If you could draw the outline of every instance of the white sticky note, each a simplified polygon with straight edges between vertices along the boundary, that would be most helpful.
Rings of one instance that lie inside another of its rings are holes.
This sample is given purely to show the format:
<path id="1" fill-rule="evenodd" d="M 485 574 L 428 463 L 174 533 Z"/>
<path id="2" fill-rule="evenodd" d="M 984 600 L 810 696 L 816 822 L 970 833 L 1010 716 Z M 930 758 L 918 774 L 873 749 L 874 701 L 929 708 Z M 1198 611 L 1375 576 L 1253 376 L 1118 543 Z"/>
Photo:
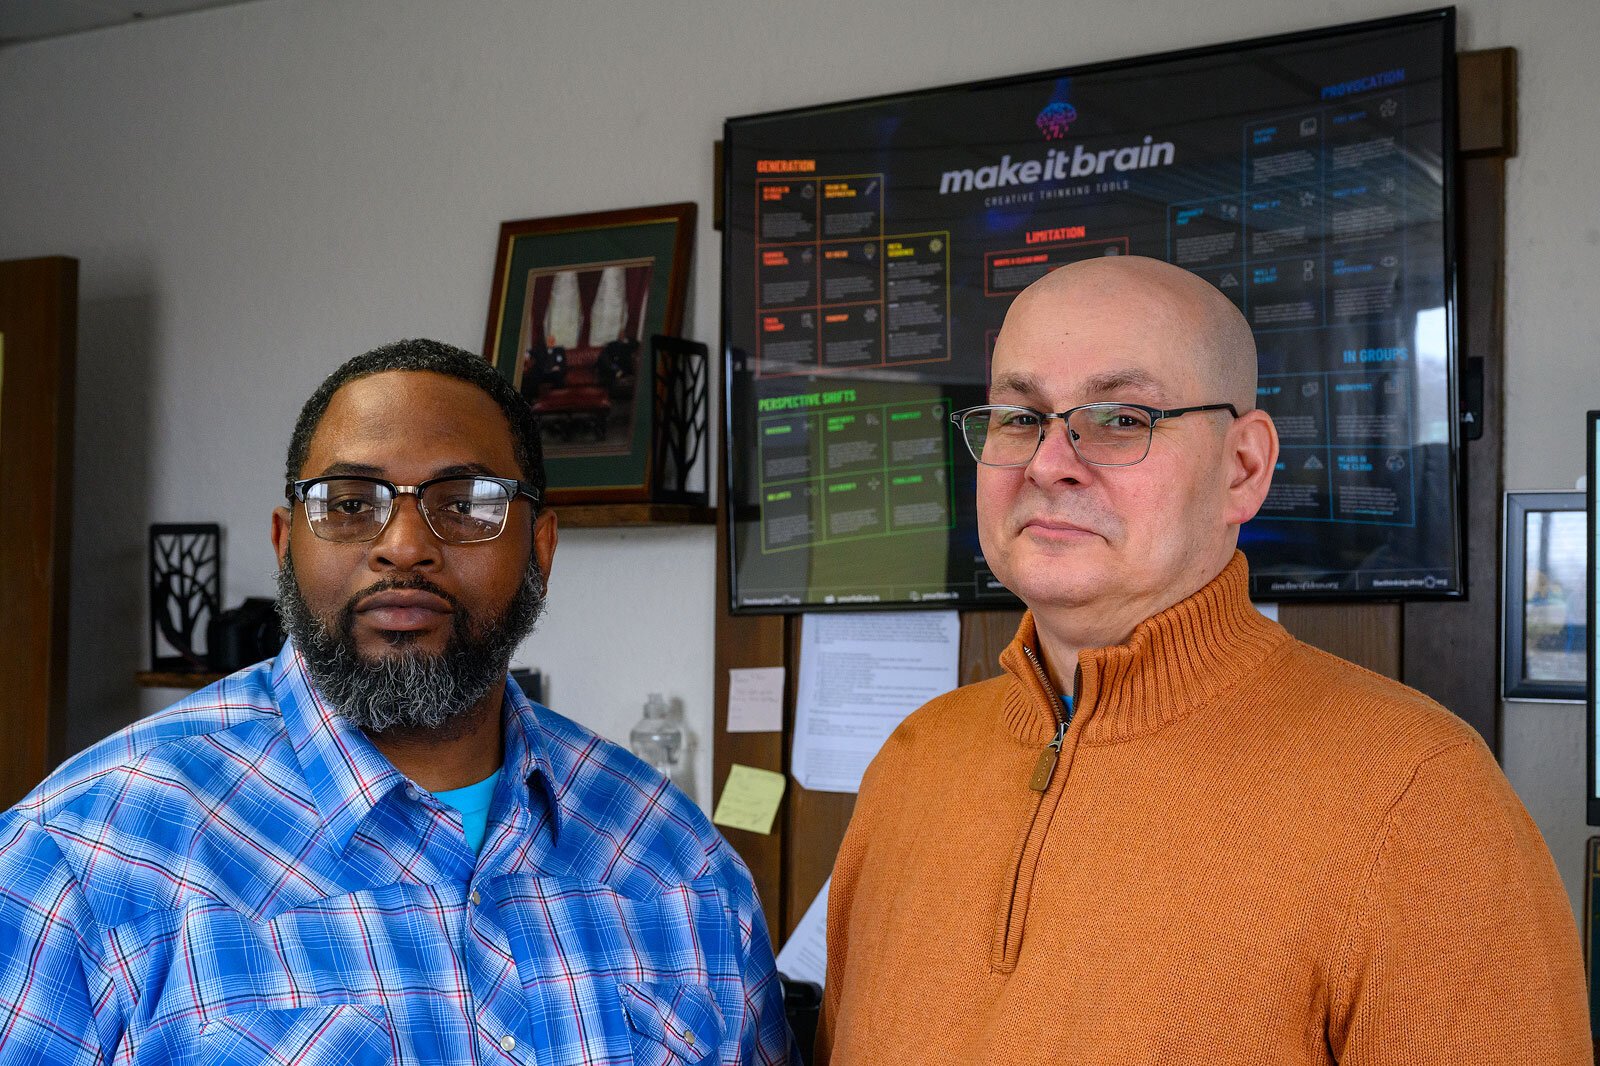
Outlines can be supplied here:
<path id="1" fill-rule="evenodd" d="M 727 732 L 741 732 L 779 732 L 783 726 L 783 699 L 786 668 L 780 667 L 736 668 L 729 670 L 728 710 Z"/>

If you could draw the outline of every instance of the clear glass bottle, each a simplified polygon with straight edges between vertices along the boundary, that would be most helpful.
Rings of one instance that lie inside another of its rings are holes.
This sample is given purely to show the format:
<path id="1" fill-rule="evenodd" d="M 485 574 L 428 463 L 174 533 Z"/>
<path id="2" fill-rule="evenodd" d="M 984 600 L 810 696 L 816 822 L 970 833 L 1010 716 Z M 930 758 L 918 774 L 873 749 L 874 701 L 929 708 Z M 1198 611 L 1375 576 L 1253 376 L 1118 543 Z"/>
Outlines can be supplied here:
<path id="1" fill-rule="evenodd" d="M 630 732 L 630 746 L 633 752 L 675 783 L 680 781 L 683 770 L 680 763 L 685 738 L 681 723 L 675 719 L 661 693 L 651 693 L 644 705 L 643 716 Z"/>
<path id="2" fill-rule="evenodd" d="M 681 746 L 675 754 L 676 765 L 672 779 L 673 783 L 693 801 L 696 797 L 694 762 L 696 743 L 696 737 L 688 727 L 682 700 L 675 697 L 669 701 L 668 719 L 681 736 Z"/>

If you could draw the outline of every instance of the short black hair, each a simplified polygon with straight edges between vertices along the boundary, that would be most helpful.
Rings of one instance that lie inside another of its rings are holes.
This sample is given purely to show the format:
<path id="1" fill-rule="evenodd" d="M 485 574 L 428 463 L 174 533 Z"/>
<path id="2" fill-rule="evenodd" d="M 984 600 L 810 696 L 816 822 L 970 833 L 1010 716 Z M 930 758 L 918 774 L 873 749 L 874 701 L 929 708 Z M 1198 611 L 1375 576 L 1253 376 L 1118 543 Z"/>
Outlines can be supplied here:
<path id="1" fill-rule="evenodd" d="M 512 438 L 515 454 L 524 481 L 538 496 L 534 514 L 543 504 L 546 482 L 539 425 L 526 400 L 484 358 L 459 348 L 431 339 L 407 339 L 387 344 L 350 359 L 331 373 L 303 405 L 288 446 L 286 466 L 286 486 L 300 479 L 313 436 L 336 392 L 351 381 L 387 371 L 425 371 L 462 380 L 478 387 L 495 401 L 505 416 Z"/>

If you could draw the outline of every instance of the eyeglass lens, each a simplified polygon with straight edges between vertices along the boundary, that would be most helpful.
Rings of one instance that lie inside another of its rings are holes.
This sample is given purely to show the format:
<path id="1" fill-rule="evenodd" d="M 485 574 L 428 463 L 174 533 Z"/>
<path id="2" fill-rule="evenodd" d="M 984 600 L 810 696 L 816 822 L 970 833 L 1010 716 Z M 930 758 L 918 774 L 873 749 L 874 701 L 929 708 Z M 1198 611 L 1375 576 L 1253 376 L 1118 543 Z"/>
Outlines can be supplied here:
<path id="1" fill-rule="evenodd" d="M 1143 459 L 1150 446 L 1153 423 L 1149 413 L 1139 408 L 1110 404 L 1097 404 L 1075 409 L 1066 420 L 1073 448 L 1086 463 L 1108 466 L 1130 465 Z M 978 462 L 998 466 L 1021 466 L 1031 462 L 1041 443 L 1041 415 L 1028 410 L 1008 407 L 991 407 L 974 410 L 965 416 L 961 425 L 969 448 Z"/>
<path id="2" fill-rule="evenodd" d="M 502 485 L 484 478 L 464 477 L 439 480 L 424 486 L 419 503 L 424 517 L 433 532 L 445 543 L 462 544 L 495 538 L 504 527 L 512 497 Z M 376 539 L 387 523 L 395 505 L 395 494 L 389 485 L 364 480 L 332 478 L 308 485 L 304 501 L 308 521 L 314 533 L 323 539 L 341 542 L 361 542 Z"/>

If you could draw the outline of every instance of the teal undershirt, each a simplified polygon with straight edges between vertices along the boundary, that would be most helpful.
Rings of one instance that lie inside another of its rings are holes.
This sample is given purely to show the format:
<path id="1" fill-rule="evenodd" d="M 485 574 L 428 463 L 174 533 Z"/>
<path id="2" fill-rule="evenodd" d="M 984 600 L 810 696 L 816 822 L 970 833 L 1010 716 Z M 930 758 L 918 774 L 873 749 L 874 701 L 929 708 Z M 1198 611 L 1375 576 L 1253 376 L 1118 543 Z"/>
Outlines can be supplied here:
<path id="1" fill-rule="evenodd" d="M 457 789 L 439 791 L 433 794 L 440 802 L 453 808 L 460 813 L 468 847 L 476 855 L 481 849 L 486 833 L 491 802 L 499 776 L 498 769 L 493 775 L 478 783 Z"/>

